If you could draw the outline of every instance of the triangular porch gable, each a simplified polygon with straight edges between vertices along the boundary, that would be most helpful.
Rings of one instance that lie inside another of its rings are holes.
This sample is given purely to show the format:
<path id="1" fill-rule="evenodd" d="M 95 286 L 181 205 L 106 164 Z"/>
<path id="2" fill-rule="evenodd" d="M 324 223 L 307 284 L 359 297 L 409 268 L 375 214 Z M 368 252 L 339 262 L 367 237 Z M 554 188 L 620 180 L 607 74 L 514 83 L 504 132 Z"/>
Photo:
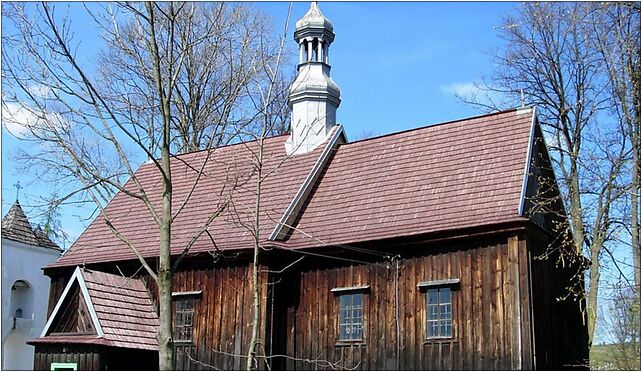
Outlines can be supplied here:
<path id="1" fill-rule="evenodd" d="M 40 337 L 56 334 L 94 334 L 98 336 L 104 336 L 104 334 L 88 292 L 86 284 L 82 275 L 82 270 L 77 267 L 57 303 L 42 332 Z"/>

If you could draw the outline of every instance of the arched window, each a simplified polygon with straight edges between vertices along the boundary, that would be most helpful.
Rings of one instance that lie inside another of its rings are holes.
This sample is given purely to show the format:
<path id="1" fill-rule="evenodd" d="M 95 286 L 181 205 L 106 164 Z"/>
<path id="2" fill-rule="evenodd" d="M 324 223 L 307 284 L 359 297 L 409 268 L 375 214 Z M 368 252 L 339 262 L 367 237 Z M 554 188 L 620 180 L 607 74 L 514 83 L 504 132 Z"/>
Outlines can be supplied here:
<path id="1" fill-rule="evenodd" d="M 33 319 L 33 290 L 27 281 L 23 280 L 16 280 L 11 287 L 10 315 L 11 313 L 14 318 L 23 319 Z"/>

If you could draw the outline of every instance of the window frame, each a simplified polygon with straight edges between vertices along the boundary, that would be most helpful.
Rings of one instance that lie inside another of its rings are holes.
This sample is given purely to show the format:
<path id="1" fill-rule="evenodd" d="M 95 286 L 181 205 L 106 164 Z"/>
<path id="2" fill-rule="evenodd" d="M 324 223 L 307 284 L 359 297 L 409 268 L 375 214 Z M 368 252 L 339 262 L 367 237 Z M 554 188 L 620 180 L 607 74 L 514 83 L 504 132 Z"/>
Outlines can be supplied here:
<path id="1" fill-rule="evenodd" d="M 460 280 L 456 278 L 450 279 L 420 282 L 416 285 L 422 293 L 424 305 L 423 309 L 424 313 L 423 319 L 424 325 L 424 340 L 428 342 L 432 341 L 449 340 L 454 340 L 457 336 L 457 320 L 455 316 L 456 302 L 456 293 L 459 288 Z M 441 330 L 440 324 L 442 320 L 441 316 L 441 289 L 448 289 L 450 296 L 448 305 L 450 305 L 450 335 L 430 335 L 430 323 L 436 321 L 430 317 L 430 309 L 431 305 L 429 296 L 431 292 L 436 290 L 437 300 L 437 314 L 436 320 L 438 325 L 437 329 L 440 334 Z"/>
<path id="2" fill-rule="evenodd" d="M 190 291 L 188 292 L 172 292 L 172 318 L 173 322 L 172 327 L 172 332 L 173 342 L 176 344 L 194 344 L 194 336 L 197 302 L 202 294 L 202 291 Z M 182 320 L 186 320 L 186 316 L 191 315 L 191 324 L 179 324 L 179 303 L 185 304 L 191 302 L 191 309 L 181 309 Z M 182 333 L 176 329 L 178 328 L 185 328 L 189 327 L 189 331 L 190 337 L 183 339 L 177 337 Z"/>
<path id="3" fill-rule="evenodd" d="M 367 333 L 367 319 L 368 307 L 367 294 L 369 294 L 370 287 L 368 284 L 363 286 L 343 287 L 333 288 L 331 291 L 335 297 L 337 313 L 335 319 L 335 329 L 337 333 L 336 338 L 336 346 L 361 344 L 365 344 Z M 360 310 L 361 314 L 361 320 L 360 325 L 361 333 L 359 338 L 341 339 L 342 329 L 341 327 L 348 323 L 342 323 L 342 309 L 341 298 L 347 296 L 353 296 L 357 295 L 361 296 L 361 306 Z"/>

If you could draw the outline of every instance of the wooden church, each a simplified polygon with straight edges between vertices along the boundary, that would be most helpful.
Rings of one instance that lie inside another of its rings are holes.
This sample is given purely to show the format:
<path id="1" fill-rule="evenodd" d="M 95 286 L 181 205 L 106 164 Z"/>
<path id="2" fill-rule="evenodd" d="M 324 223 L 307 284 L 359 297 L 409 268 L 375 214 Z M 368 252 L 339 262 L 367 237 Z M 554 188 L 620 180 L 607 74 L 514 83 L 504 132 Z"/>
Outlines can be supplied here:
<path id="1" fill-rule="evenodd" d="M 582 312 L 584 303 L 569 296 L 569 287 L 582 293 L 582 261 L 564 243 L 564 211 L 534 108 L 526 107 L 419 128 L 349 143 L 335 115 L 340 102 L 340 89 L 330 77 L 329 48 L 335 37 L 332 25 L 314 2 L 306 15 L 297 22 L 294 36 L 300 48 L 298 75 L 290 89 L 291 133 L 265 140 L 266 168 L 275 170 L 263 182 L 260 244 L 260 370 L 539 369 L 582 368 L 588 358 L 587 331 Z M 245 369 L 253 318 L 251 272 L 254 237 L 246 226 L 253 221 L 254 183 L 249 156 L 260 144 L 249 142 L 179 155 L 172 160 L 174 203 L 185 206 L 172 224 L 172 252 L 178 257 L 190 240 L 221 205 L 219 195 L 231 195 L 230 202 L 193 245 L 174 274 L 174 339 L 176 370 Z M 29 341 L 35 348 L 35 369 L 158 369 L 157 288 L 134 253 L 104 223 L 107 214 L 116 229 L 133 244 L 152 268 L 158 255 L 158 229 L 143 203 L 120 192 L 58 261 L 44 268 L 51 281 L 48 320 L 40 337 Z M 152 164 L 143 164 L 135 174 L 155 205 L 161 205 L 160 173 Z M 194 169 L 204 168 L 201 179 L 194 187 Z"/>

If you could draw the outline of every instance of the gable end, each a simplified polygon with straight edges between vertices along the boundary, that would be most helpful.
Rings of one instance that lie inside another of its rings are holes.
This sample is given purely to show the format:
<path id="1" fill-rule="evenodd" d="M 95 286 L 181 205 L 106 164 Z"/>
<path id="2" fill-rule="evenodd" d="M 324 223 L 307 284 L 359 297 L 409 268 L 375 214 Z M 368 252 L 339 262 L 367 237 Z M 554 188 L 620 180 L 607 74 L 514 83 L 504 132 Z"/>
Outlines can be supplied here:
<path id="1" fill-rule="evenodd" d="M 528 218 L 537 225 L 546 231 L 553 233 L 559 233 L 564 227 L 567 217 L 565 209 L 549 155 L 543 134 L 540 126 L 536 119 L 533 131 L 529 151 L 528 171 L 525 175 L 520 211 L 521 216 Z"/>
<path id="2" fill-rule="evenodd" d="M 77 322 L 91 320 L 92 326 L 86 325 L 82 327 L 87 330 L 92 328 L 97 336 L 105 336 L 96 313 L 95 309 L 88 292 L 80 267 L 76 267 L 74 272 L 58 301 L 44 327 L 40 337 L 44 337 L 48 335 L 59 318 L 69 316 L 68 312 L 76 309 L 79 313 Z M 77 296 L 77 301 L 74 300 L 73 296 Z"/>

